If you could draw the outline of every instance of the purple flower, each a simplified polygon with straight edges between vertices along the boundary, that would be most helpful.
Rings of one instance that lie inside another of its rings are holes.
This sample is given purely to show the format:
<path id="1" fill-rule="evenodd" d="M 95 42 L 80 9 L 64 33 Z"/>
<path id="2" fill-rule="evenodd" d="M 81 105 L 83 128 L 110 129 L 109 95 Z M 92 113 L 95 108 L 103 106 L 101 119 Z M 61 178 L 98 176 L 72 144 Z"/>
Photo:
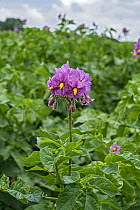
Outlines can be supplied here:
<path id="1" fill-rule="evenodd" d="M 52 94 L 57 95 L 65 95 L 65 91 L 66 87 L 65 86 L 67 82 L 67 77 L 68 79 L 67 73 L 63 72 L 65 73 L 57 72 L 59 73 L 55 74 L 52 78 L 51 77 L 47 83 L 48 86 L 50 91 L 51 91 Z"/>
<path id="2" fill-rule="evenodd" d="M 124 35 L 127 35 L 129 32 L 130 31 L 126 28 L 123 28 L 122 31 Z"/>
<path id="3" fill-rule="evenodd" d="M 79 98 L 81 99 L 81 103 L 85 105 L 94 100 L 92 99 L 91 99 L 87 96 L 91 88 L 90 87 L 92 83 L 91 84 L 91 79 L 88 73 L 85 73 L 84 71 L 77 68 L 78 69 L 73 69 L 69 67 L 69 63 L 67 61 L 67 63 L 61 66 L 61 68 L 56 68 L 55 71 L 56 69 L 54 76 L 48 80 L 47 84 L 49 89 L 53 95 L 68 97 L 68 98 L 75 99 Z M 74 106 L 72 106 L 72 109 L 75 109 Z"/>
<path id="4" fill-rule="evenodd" d="M 114 143 L 111 147 L 110 145 L 110 150 L 108 151 L 116 153 L 120 153 L 120 146 L 117 146 L 117 143 Z"/>
<path id="5" fill-rule="evenodd" d="M 80 98 L 85 94 L 86 90 L 85 86 L 78 80 L 77 79 L 75 80 L 71 80 L 67 83 L 66 90 L 66 95 L 70 98 Z"/>
<path id="6" fill-rule="evenodd" d="M 16 32 L 18 32 L 18 28 L 16 27 L 14 27 L 14 32 L 18 33 Z"/>
<path id="7" fill-rule="evenodd" d="M 43 29 L 48 30 L 49 30 L 49 27 L 47 25 L 43 27 Z"/>
<path id="8" fill-rule="evenodd" d="M 139 38 L 137 43 L 134 45 L 134 49 L 133 56 L 137 58 L 140 53 L 140 38 Z"/>
<path id="9" fill-rule="evenodd" d="M 84 95 L 81 100 L 82 105 L 86 105 L 91 102 L 95 100 L 93 98 L 92 100 L 89 96 L 85 95 Z"/>

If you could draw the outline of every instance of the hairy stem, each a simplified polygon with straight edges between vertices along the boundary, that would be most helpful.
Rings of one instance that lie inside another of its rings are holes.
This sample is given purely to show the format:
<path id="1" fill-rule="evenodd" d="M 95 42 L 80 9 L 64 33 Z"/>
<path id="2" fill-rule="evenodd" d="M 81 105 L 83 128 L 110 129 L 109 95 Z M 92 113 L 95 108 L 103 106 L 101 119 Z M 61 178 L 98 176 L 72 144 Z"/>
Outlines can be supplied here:
<path id="1" fill-rule="evenodd" d="M 72 142 L 72 114 L 70 108 L 68 110 L 68 116 L 69 126 L 69 130 L 70 142 Z M 72 161 L 70 158 L 69 163 L 69 168 L 68 175 L 71 176 L 71 167 Z"/>

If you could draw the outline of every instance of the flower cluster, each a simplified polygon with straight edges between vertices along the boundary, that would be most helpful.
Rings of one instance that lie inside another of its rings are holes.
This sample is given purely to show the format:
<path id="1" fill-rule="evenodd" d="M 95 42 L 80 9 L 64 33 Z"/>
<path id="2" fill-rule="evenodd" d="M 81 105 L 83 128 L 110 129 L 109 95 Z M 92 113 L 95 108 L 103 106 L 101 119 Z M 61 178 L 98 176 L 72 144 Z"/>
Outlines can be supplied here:
<path id="1" fill-rule="evenodd" d="M 136 59 L 140 53 L 140 38 L 139 38 L 137 43 L 134 45 L 134 50 L 133 55 Z"/>
<path id="2" fill-rule="evenodd" d="M 110 152 L 119 153 L 120 153 L 120 146 L 117 146 L 117 143 L 115 143 L 111 146 L 110 147 Z"/>
<path id="3" fill-rule="evenodd" d="M 56 71 L 53 77 L 49 79 L 47 83 L 48 87 L 52 94 L 49 100 L 49 105 L 50 105 L 54 104 L 56 96 L 61 96 L 61 98 L 67 98 L 75 100 L 79 98 L 82 105 L 85 105 L 94 100 L 88 97 L 89 90 L 90 92 L 91 80 L 89 74 L 84 72 L 83 70 L 70 68 L 67 61 L 67 63 L 61 66 L 61 68 L 56 69 Z"/>

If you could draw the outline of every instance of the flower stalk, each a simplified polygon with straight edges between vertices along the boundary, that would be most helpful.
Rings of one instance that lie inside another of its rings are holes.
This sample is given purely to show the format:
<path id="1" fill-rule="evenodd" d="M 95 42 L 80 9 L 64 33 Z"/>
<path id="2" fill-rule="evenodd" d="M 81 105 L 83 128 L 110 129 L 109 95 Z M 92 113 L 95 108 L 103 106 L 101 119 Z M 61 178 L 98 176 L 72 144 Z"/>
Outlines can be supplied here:
<path id="1" fill-rule="evenodd" d="M 69 106 L 68 112 L 68 116 L 69 130 L 69 135 L 70 139 L 69 137 L 69 142 L 72 142 L 72 113 L 70 108 Z M 71 176 L 71 172 L 72 166 L 71 167 L 72 163 L 72 161 L 70 158 L 69 163 L 69 168 L 68 175 Z"/>

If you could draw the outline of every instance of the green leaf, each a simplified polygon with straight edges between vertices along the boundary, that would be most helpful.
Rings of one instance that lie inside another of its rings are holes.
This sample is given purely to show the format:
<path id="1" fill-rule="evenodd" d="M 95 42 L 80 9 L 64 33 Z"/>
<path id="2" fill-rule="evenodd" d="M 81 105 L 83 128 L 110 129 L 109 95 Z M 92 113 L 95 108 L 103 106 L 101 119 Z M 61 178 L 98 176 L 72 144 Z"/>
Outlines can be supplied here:
<path id="1" fill-rule="evenodd" d="M 39 171 L 44 171 L 44 168 L 43 168 L 39 166 L 35 166 L 31 168 L 27 171 L 36 171 L 34 170 Z"/>
<path id="2" fill-rule="evenodd" d="M 112 163 L 109 164 L 101 167 L 100 170 L 107 174 L 117 173 L 118 172 L 118 168 Z"/>
<path id="3" fill-rule="evenodd" d="M 125 180 L 123 180 L 123 185 L 121 189 L 124 193 L 125 191 L 125 194 L 127 194 L 131 196 L 135 196 L 135 193 L 134 186 L 131 186 L 129 182 Z"/>
<path id="4" fill-rule="evenodd" d="M 22 162 L 20 156 L 21 158 L 21 156 L 18 150 L 15 150 L 11 152 L 11 155 L 17 164 L 18 166 L 21 170 L 22 172 L 23 170 L 23 165 L 21 164 Z"/>
<path id="5" fill-rule="evenodd" d="M 85 189 L 83 188 L 81 193 L 80 194 L 77 199 L 77 204 L 78 202 L 79 206 L 78 208 L 76 203 L 74 210 L 75 209 L 78 210 L 87 210 L 100 209 L 100 204 L 99 199 L 96 193 L 94 193 L 92 189 L 89 188 Z"/>
<path id="6" fill-rule="evenodd" d="M 137 169 L 133 167 L 129 167 L 129 169 L 136 182 L 140 189 L 140 170 Z"/>
<path id="7" fill-rule="evenodd" d="M 53 210 L 51 206 L 50 208 L 48 204 L 34 204 L 36 205 L 32 205 L 26 208 L 25 210 Z"/>
<path id="8" fill-rule="evenodd" d="M 38 144 L 41 149 L 47 146 L 50 148 L 51 148 L 51 147 L 55 149 L 56 148 L 58 148 L 62 146 L 62 142 L 58 141 L 56 141 L 48 139 L 49 140 L 43 140 L 38 143 Z"/>
<path id="9" fill-rule="evenodd" d="M 5 177 L 7 176 L 3 175 L 0 180 L 0 189 L 3 190 L 7 190 L 9 187 L 9 182 L 10 184 L 9 177 Z"/>
<path id="10" fill-rule="evenodd" d="M 64 184 L 70 184 L 75 182 L 79 180 L 80 178 L 80 174 L 76 171 L 72 172 L 72 175 L 70 176 L 63 176 L 62 179 L 64 182 Z"/>
<path id="11" fill-rule="evenodd" d="M 101 177 L 95 177 L 89 180 L 89 184 L 96 188 L 100 191 L 110 196 L 111 197 L 115 196 L 115 195 L 119 194 L 117 187 L 108 179 Z"/>
<path id="12" fill-rule="evenodd" d="M 39 151 L 35 151 L 28 157 L 23 159 L 23 164 L 28 166 L 29 167 L 35 166 L 39 164 L 40 162 L 41 164 L 40 157 L 40 152 Z"/>
<path id="13" fill-rule="evenodd" d="M 122 209 L 121 206 L 118 205 L 118 203 L 117 203 L 113 200 L 112 201 L 109 200 L 104 202 L 102 202 L 102 207 L 101 210 L 121 210 Z M 110 201 L 110 202 L 109 202 Z"/>
<path id="14" fill-rule="evenodd" d="M 69 185 L 59 194 L 58 199 L 56 205 L 56 210 L 72 210 L 76 202 L 76 199 L 79 193 L 80 187 L 79 185 L 75 184 L 71 184 Z"/>
<path id="15" fill-rule="evenodd" d="M 58 166 L 65 161 L 66 161 L 72 158 L 69 156 L 60 156 L 56 159 L 55 160 L 55 164 Z"/>
<path id="16" fill-rule="evenodd" d="M 82 144 L 82 142 L 72 142 L 68 143 L 65 147 L 65 150 L 66 154 L 71 151 L 81 146 Z"/>
<path id="17" fill-rule="evenodd" d="M 27 199 L 25 199 L 25 192 L 26 186 L 24 181 L 18 178 L 17 181 L 12 183 L 11 188 L 12 189 L 8 189 L 8 193 L 14 197 L 18 200 L 19 200 L 25 204 L 27 203 Z"/>
<path id="18" fill-rule="evenodd" d="M 58 135 L 45 130 L 40 129 L 39 132 L 39 133 L 41 137 L 45 137 L 46 139 L 57 140 L 59 139 L 59 136 Z M 38 143 L 39 143 L 39 142 L 38 141 Z"/>
<path id="19" fill-rule="evenodd" d="M 25 197 L 28 201 L 33 202 L 39 202 L 42 198 L 43 194 L 42 190 L 38 187 L 33 187 L 29 193 L 25 195 Z"/>
<path id="20" fill-rule="evenodd" d="M 105 157 L 104 161 L 105 159 L 105 162 L 109 163 L 113 163 L 121 161 L 125 161 L 125 158 L 118 154 L 111 152 Z"/>
<path id="21" fill-rule="evenodd" d="M 46 147 L 40 150 L 40 159 L 42 163 L 48 170 L 49 171 L 51 172 L 54 171 L 54 165 L 55 161 L 53 153 L 48 147 Z"/>

